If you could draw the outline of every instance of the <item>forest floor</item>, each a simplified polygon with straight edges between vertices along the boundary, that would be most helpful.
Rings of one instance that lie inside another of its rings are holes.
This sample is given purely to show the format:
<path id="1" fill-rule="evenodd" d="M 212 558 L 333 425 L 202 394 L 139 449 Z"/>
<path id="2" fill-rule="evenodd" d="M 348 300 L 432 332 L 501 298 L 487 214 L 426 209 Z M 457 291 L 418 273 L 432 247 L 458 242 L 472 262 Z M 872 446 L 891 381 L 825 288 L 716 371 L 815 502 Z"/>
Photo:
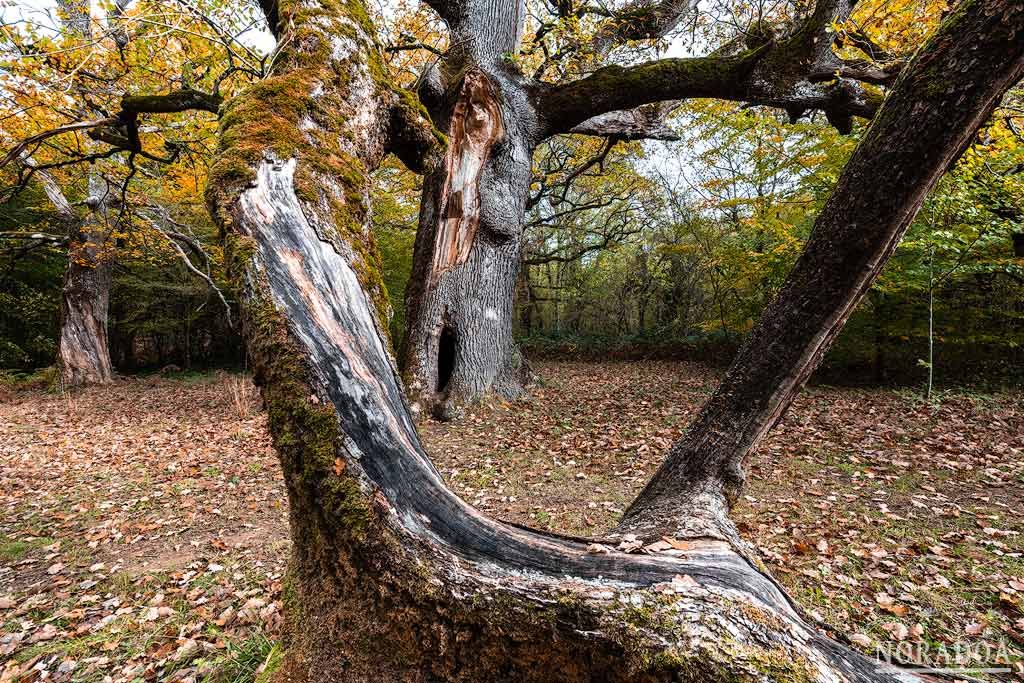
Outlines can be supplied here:
<path id="1" fill-rule="evenodd" d="M 0 681 L 178 681 L 250 683 L 279 655 L 280 587 L 289 545 L 283 487 L 255 391 L 245 378 L 222 373 L 178 378 L 138 377 L 64 396 L 33 391 L 0 398 Z M 1003 655 L 1024 673 L 1024 406 L 1021 393 L 945 392 L 926 402 L 913 392 L 812 386 L 749 460 L 747 492 L 735 512 L 742 532 L 760 547 L 767 565 L 806 606 L 867 649 L 900 645 L 937 663 L 959 643 L 958 665 L 991 666 Z M 536 366 L 545 383 L 522 402 L 479 405 L 454 424 L 425 424 L 421 431 L 438 467 L 460 495 L 495 517 L 582 536 L 609 529 L 715 384 L 718 372 L 695 364 L 658 362 L 547 363 Z"/>

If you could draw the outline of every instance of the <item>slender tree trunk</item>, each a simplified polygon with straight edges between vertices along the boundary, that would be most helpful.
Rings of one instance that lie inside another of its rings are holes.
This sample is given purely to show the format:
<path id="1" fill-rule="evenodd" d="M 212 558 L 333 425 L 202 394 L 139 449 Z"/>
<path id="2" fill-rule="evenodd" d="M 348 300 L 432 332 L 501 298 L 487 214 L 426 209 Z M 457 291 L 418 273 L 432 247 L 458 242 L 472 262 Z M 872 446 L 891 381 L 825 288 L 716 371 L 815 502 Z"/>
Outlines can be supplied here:
<path id="1" fill-rule="evenodd" d="M 244 332 L 286 481 L 293 545 L 286 595 L 286 657 L 277 681 L 320 683 L 343 681 L 852 681 L 915 681 L 922 677 L 867 659 L 807 624 L 781 589 L 735 549 L 735 538 L 710 539 L 699 529 L 688 546 L 671 554 L 631 554 L 582 540 L 548 535 L 490 520 L 450 492 L 422 449 L 386 340 L 383 290 L 369 235 L 367 175 L 388 149 L 394 118 L 411 114 L 385 82 L 365 8 L 358 0 L 343 4 L 282 0 L 273 4 L 283 50 L 274 62 L 274 73 L 224 106 L 220 153 L 207 190 L 214 215 L 229 232 L 228 262 L 242 294 Z M 1006 0 L 969 0 L 926 49 L 852 162 L 853 178 L 862 178 L 862 160 L 895 142 L 918 154 L 914 132 L 924 129 L 947 153 L 923 153 L 911 174 L 905 158 L 877 167 L 872 179 L 888 192 L 898 192 L 896 178 L 914 186 L 918 166 L 930 178 L 949 163 L 1024 61 L 1017 34 L 1024 26 L 1024 9 Z M 877 211 L 842 222 L 834 211 L 824 213 L 808 251 L 817 264 L 815 238 L 838 251 L 836 274 L 842 282 L 849 252 L 864 250 L 861 233 L 912 214 L 923 184 Z M 764 403 L 758 392 L 743 390 L 748 377 L 764 372 L 757 355 L 771 338 L 759 333 L 720 393 Z M 928 108 L 914 108 L 918 77 L 972 115 L 951 114 L 950 130 L 935 131 Z M 805 301 L 810 317 L 822 281 L 801 279 L 799 267 L 781 302 Z M 846 174 L 833 201 L 854 206 L 861 192 L 877 191 L 850 183 Z M 768 320 L 803 330 L 807 327 L 776 306 Z M 804 367 L 787 356 L 778 357 L 791 373 Z M 825 316 L 817 333 L 829 334 L 835 316 Z"/>
<path id="2" fill-rule="evenodd" d="M 424 96 L 436 124 L 448 136 L 449 146 L 444 159 L 425 176 L 411 282 L 407 295 L 408 322 L 403 372 L 414 409 L 445 418 L 455 415 L 461 406 L 492 392 L 507 399 L 520 396 L 530 372 L 512 337 L 514 305 L 535 137 L 535 116 L 522 75 L 504 60 L 517 50 L 526 15 L 523 0 L 471 0 L 452 27 L 452 48 L 432 74 L 435 92 Z"/>
<path id="3" fill-rule="evenodd" d="M 534 330 L 534 323 L 537 312 L 537 304 L 530 276 L 529 268 L 523 268 L 520 277 L 520 285 L 518 302 L 521 309 L 520 314 L 520 329 L 527 335 L 531 335 Z"/>
<path id="4" fill-rule="evenodd" d="M 975 0 L 961 3 L 943 27 L 901 77 L 852 158 L 818 218 L 802 254 L 775 300 L 767 307 L 717 391 L 626 514 L 622 528 L 637 531 L 670 518 L 684 522 L 688 506 L 679 507 L 680 493 L 707 508 L 718 508 L 718 516 L 737 495 L 744 481 L 742 462 L 747 453 L 781 417 L 881 271 L 915 216 L 929 191 L 964 150 L 997 105 L 1002 95 L 1024 75 L 1024 42 L 1020 33 L 1024 7 L 1016 0 Z M 963 28 L 957 31 L 948 30 L 951 23 Z"/>

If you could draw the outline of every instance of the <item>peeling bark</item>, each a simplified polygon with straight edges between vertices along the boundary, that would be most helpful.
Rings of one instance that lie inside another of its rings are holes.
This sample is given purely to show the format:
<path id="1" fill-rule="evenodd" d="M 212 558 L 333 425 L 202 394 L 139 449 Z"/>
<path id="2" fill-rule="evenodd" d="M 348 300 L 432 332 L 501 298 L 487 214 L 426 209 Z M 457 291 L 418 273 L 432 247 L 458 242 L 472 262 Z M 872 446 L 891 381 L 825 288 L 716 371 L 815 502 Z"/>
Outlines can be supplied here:
<path id="1" fill-rule="evenodd" d="M 503 62 L 503 55 L 517 47 L 524 13 L 507 0 L 483 0 L 469 5 L 474 14 L 463 16 L 456 25 L 453 41 L 459 48 L 449 54 L 439 71 L 459 76 L 447 89 L 455 95 L 423 98 L 432 105 L 433 121 L 448 135 L 449 147 L 443 162 L 427 170 L 407 301 L 408 326 L 403 346 L 403 376 L 417 416 L 430 412 L 441 418 L 453 417 L 463 405 L 491 393 L 508 399 L 521 395 L 530 372 L 512 337 L 514 293 L 518 275 L 536 129 L 534 109 L 523 77 Z M 442 337 L 452 344 L 451 359 L 441 343 Z M 442 373 L 441 360 L 451 363 Z"/>
<path id="2" fill-rule="evenodd" d="M 504 134 L 501 108 L 490 80 L 481 71 L 474 71 L 464 76 L 462 93 L 456 104 L 449 123 L 449 143 L 444 162 L 441 195 L 438 203 L 439 225 L 430 272 L 430 280 L 436 283 L 442 273 L 455 265 L 465 263 L 469 256 L 480 221 L 480 183 L 483 166 L 489 160 L 493 144 Z"/>

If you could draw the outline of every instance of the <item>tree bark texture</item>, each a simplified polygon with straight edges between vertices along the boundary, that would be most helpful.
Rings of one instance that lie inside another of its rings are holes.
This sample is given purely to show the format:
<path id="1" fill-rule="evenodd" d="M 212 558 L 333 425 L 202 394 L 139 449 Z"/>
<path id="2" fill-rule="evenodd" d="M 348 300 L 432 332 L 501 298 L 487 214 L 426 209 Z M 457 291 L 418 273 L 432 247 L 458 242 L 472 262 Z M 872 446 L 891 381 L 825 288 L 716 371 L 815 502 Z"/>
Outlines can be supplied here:
<path id="1" fill-rule="evenodd" d="M 108 307 L 112 281 L 113 245 L 109 238 L 110 229 L 106 224 L 107 213 L 97 208 L 82 221 L 72 235 L 62 291 L 58 363 L 62 385 L 67 388 L 94 383 L 112 382 L 113 373 L 108 344 Z"/>
<path id="2" fill-rule="evenodd" d="M 454 416 L 462 405 L 490 393 L 509 399 L 521 395 L 530 372 L 513 340 L 513 310 L 536 136 L 536 117 L 523 76 L 505 62 L 505 56 L 517 50 L 526 10 L 519 0 L 476 0 L 467 3 L 452 27 L 453 48 L 434 71 L 433 92 L 423 93 L 434 121 L 447 136 L 449 145 L 442 161 L 426 172 L 410 287 L 407 294 L 408 327 L 403 345 L 403 376 L 416 413 L 429 411 L 442 418 Z"/>
<path id="3" fill-rule="evenodd" d="M 923 677 L 867 658 L 810 625 L 775 582 L 758 568 L 735 538 L 688 534 L 689 542 L 661 554 L 632 554 L 583 540 L 541 533 L 488 519 L 450 492 L 422 448 L 387 341 L 382 310 L 386 304 L 368 226 L 368 173 L 394 143 L 395 120 L 429 128 L 430 123 L 387 85 L 363 4 L 283 0 L 275 5 L 284 47 L 271 75 L 224 106 L 219 157 L 211 172 L 208 196 L 213 214 L 228 232 L 228 264 L 242 296 L 244 330 L 257 381 L 261 386 L 289 497 L 292 555 L 285 595 L 287 620 L 286 657 L 277 681 L 321 683 L 344 681 L 917 681 Z M 969 0 L 923 53 L 902 87 L 916 95 L 920 77 L 971 112 L 953 120 L 960 128 L 931 139 L 963 146 L 1019 65 L 1024 9 L 1006 0 Z M 913 135 L 933 114 L 901 94 L 864 142 L 869 156 L 888 146 L 885 134 L 915 150 Z M 876 229 L 853 215 L 843 222 L 827 211 L 817 232 L 842 254 L 872 250 L 862 232 Z M 914 183 L 904 161 L 876 168 L 872 183 L 896 177 Z M 891 224 L 891 214 L 912 215 L 912 207 L 896 199 L 867 217 Z M 948 149 L 918 159 L 930 176 L 956 155 Z M 849 205 L 859 192 L 881 192 L 842 180 L 834 200 Z M 723 390 L 727 395 L 760 365 L 732 372 Z M 997 53 L 1014 63 L 991 65 L 991 73 L 966 74 Z M 900 196 L 912 204 L 926 188 L 919 185 Z M 456 239 L 441 254 L 457 260 L 461 245 Z M 819 278 L 789 286 L 787 297 L 799 286 L 821 289 Z M 952 65 L 965 70 L 952 79 L 944 71 Z"/>

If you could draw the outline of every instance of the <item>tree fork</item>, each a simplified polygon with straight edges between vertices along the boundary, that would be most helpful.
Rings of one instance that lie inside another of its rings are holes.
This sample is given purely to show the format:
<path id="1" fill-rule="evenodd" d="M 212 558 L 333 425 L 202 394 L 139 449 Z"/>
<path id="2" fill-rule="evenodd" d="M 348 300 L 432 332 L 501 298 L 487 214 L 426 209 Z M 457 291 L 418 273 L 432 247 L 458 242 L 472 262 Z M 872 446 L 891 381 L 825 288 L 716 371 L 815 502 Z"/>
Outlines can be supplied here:
<path id="1" fill-rule="evenodd" d="M 777 585 L 723 540 L 699 538 L 673 556 L 628 554 L 582 540 L 545 534 L 489 520 L 450 492 L 420 445 L 378 312 L 384 304 L 367 219 L 367 174 L 382 157 L 395 94 L 386 86 L 365 8 L 359 0 L 342 3 L 277 2 L 286 49 L 275 63 L 275 74 L 226 104 L 219 155 L 208 192 L 213 214 L 229 232 L 229 264 L 242 295 L 245 334 L 288 490 L 293 552 L 287 588 L 287 651 L 278 681 L 325 683 L 329 681 L 915 681 L 923 678 L 862 656 L 808 625 Z M 935 138 L 965 144 L 1020 64 L 1021 47 L 1012 38 L 1024 22 L 1024 9 L 1005 0 L 969 0 L 923 51 L 865 146 L 877 152 L 886 130 L 914 149 L 919 117 L 937 114 L 915 110 L 909 93 L 968 59 L 1010 55 L 1012 63 L 988 63 L 960 105 L 974 114 L 957 117 L 957 135 Z M 849 204 L 862 189 L 847 179 L 832 200 Z M 955 153 L 929 153 L 922 163 L 936 173 Z M 873 215 L 891 223 L 888 212 L 913 213 L 890 204 Z M 946 93 L 967 75 L 934 86 Z M 858 221 L 843 237 L 865 230 Z M 923 195 L 923 183 L 910 196 Z"/>

